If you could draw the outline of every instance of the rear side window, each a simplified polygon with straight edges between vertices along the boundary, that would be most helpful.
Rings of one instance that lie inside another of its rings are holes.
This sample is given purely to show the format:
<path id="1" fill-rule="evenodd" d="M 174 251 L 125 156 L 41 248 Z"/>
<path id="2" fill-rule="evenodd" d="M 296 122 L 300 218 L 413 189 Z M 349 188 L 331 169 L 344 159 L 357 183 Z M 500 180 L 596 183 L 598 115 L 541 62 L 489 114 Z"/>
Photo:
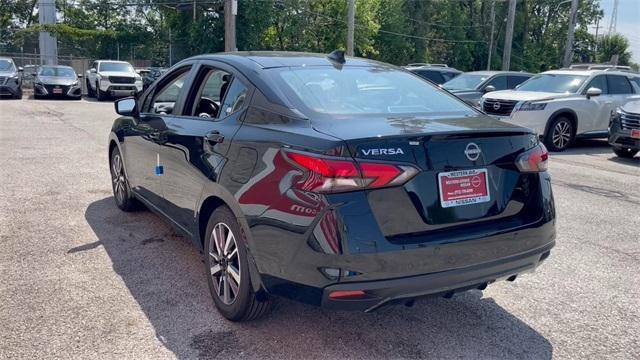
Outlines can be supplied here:
<path id="1" fill-rule="evenodd" d="M 224 102 L 222 107 L 223 113 L 222 111 L 221 117 L 227 116 L 232 114 L 242 109 L 246 101 L 248 91 L 247 87 L 243 85 L 236 77 L 231 84 L 224 99 Z"/>
<path id="2" fill-rule="evenodd" d="M 635 89 L 635 93 L 640 93 L 640 77 L 635 77 L 630 79 L 631 83 L 634 85 Z"/>
<path id="3" fill-rule="evenodd" d="M 289 98 L 294 102 L 298 101 L 304 107 L 318 113 L 348 115 L 363 114 L 397 114 L 416 113 L 460 116 L 477 114 L 472 109 L 459 100 L 429 83 L 421 80 L 408 73 L 384 67 L 345 67 L 339 70 L 331 66 L 321 67 L 305 67 L 279 69 L 276 78 Z"/>
<path id="4" fill-rule="evenodd" d="M 496 90 L 503 90 L 507 89 L 507 83 L 506 76 L 497 76 L 491 80 L 487 83 L 487 87 L 488 85 L 492 85 L 494 86 Z"/>
<path id="5" fill-rule="evenodd" d="M 444 79 L 444 82 L 446 82 L 452 79 L 458 75 L 458 73 L 450 72 L 443 72 L 442 75 Z"/>
<path id="6" fill-rule="evenodd" d="M 528 79 L 529 79 L 529 77 L 523 76 L 509 76 L 507 77 L 508 89 L 513 89 Z"/>
<path id="7" fill-rule="evenodd" d="M 608 94 L 608 88 L 606 78 L 604 75 L 599 75 L 592 79 L 589 84 L 585 87 L 584 93 L 586 94 L 586 91 L 590 88 L 597 88 L 601 90 L 603 95 L 604 94 Z"/>
<path id="8" fill-rule="evenodd" d="M 609 94 L 629 94 L 633 93 L 631 85 L 626 77 L 617 75 L 606 75 L 607 79 Z"/>

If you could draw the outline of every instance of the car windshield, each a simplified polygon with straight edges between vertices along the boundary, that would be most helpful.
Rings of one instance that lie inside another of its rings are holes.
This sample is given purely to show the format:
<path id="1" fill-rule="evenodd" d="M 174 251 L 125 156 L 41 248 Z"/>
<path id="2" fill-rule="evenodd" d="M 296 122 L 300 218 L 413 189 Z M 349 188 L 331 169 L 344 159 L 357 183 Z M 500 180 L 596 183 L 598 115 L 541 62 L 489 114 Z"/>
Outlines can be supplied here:
<path id="1" fill-rule="evenodd" d="M 72 68 L 50 67 L 42 67 L 40 70 L 39 75 L 42 76 L 63 77 L 64 78 L 73 78 L 77 77 L 75 72 Z"/>
<path id="2" fill-rule="evenodd" d="M 563 74 L 541 74 L 533 77 L 521 84 L 521 86 L 516 90 L 521 91 L 547 92 L 558 93 L 576 93 L 587 77 L 583 75 Z"/>
<path id="3" fill-rule="evenodd" d="M 415 113 L 439 114 L 457 116 L 471 115 L 476 113 L 460 101 L 427 82 L 409 73 L 385 67 L 346 67 L 339 69 L 329 66 L 278 69 L 279 79 L 283 80 L 288 95 L 293 101 L 298 100 L 306 107 L 318 113 L 351 115 L 360 114 L 392 114 Z"/>
<path id="4" fill-rule="evenodd" d="M 102 62 L 100 65 L 99 71 L 108 72 L 108 71 L 115 72 L 133 72 L 133 69 L 131 65 L 127 63 L 121 63 Z"/>
<path id="5" fill-rule="evenodd" d="M 458 76 L 447 82 L 442 85 L 445 89 L 450 90 L 472 90 L 476 89 L 479 85 L 489 77 L 488 75 L 470 74 L 462 74 Z"/>
<path id="6" fill-rule="evenodd" d="M 9 60 L 0 59 L 0 71 L 15 71 L 15 66 L 13 62 Z"/>

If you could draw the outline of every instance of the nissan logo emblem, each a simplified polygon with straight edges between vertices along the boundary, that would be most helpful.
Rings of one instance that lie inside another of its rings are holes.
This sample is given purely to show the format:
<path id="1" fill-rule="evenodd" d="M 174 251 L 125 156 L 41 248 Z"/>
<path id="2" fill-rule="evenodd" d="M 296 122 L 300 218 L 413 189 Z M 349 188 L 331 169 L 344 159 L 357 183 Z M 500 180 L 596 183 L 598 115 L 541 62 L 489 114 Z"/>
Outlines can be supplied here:
<path id="1" fill-rule="evenodd" d="M 471 161 L 475 161 L 479 158 L 481 151 L 478 145 L 472 142 L 468 143 L 464 151 L 464 153 L 469 160 Z"/>
<path id="2" fill-rule="evenodd" d="M 499 102 L 497 102 L 493 104 L 493 109 L 495 110 L 499 110 L 501 106 Z"/>

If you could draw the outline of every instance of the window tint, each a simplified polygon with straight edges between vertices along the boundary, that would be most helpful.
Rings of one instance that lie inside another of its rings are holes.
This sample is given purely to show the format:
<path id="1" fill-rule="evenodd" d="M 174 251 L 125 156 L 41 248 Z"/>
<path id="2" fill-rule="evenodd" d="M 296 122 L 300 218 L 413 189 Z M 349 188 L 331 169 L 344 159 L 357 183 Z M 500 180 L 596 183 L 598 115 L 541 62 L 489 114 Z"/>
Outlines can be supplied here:
<path id="1" fill-rule="evenodd" d="M 508 85 L 508 89 L 515 89 L 515 87 L 527 80 L 530 77 L 524 76 L 508 76 L 507 79 Z"/>
<path id="2" fill-rule="evenodd" d="M 635 93 L 640 93 L 640 77 L 633 77 L 635 78 L 631 78 L 630 80 L 635 86 Z"/>
<path id="3" fill-rule="evenodd" d="M 418 75 L 435 83 L 438 84 L 444 83 L 445 81 L 440 72 L 434 71 L 429 71 L 423 70 L 417 72 Z"/>
<path id="4" fill-rule="evenodd" d="M 172 114 L 174 110 L 174 107 L 179 97 L 183 90 L 186 77 L 189 72 L 187 68 L 171 80 L 158 88 L 157 88 L 153 95 L 153 100 L 148 108 L 145 107 L 149 112 L 159 114 Z"/>
<path id="5" fill-rule="evenodd" d="M 607 75 L 607 81 L 609 90 L 609 94 L 629 94 L 633 93 L 631 86 L 629 82 L 626 77 L 617 75 Z"/>
<path id="6" fill-rule="evenodd" d="M 223 100 L 231 79 L 231 75 L 221 70 L 218 69 L 206 68 L 197 79 L 202 79 L 200 87 L 195 102 L 195 107 L 193 112 L 189 115 L 206 118 L 216 118 L 219 116 L 219 112 L 221 101 Z"/>
<path id="7" fill-rule="evenodd" d="M 507 89 L 507 83 L 506 76 L 496 76 L 496 77 L 490 80 L 485 86 L 492 85 L 494 86 L 496 90 L 503 90 Z"/>
<path id="8" fill-rule="evenodd" d="M 446 82 L 454 78 L 458 75 L 458 73 L 450 72 L 443 72 L 442 75 L 444 79 L 444 82 Z"/>
<path id="9" fill-rule="evenodd" d="M 245 102 L 248 90 L 238 79 L 235 79 L 230 86 L 224 99 L 224 103 L 222 108 L 224 112 L 221 115 L 221 117 L 227 116 L 237 111 L 242 109 Z"/>
<path id="10" fill-rule="evenodd" d="M 585 95 L 588 89 L 592 87 L 600 89 L 602 92 L 602 94 L 608 94 L 608 90 L 607 83 L 606 79 L 604 75 L 600 75 L 595 77 L 594 77 L 585 88 L 584 91 Z"/>

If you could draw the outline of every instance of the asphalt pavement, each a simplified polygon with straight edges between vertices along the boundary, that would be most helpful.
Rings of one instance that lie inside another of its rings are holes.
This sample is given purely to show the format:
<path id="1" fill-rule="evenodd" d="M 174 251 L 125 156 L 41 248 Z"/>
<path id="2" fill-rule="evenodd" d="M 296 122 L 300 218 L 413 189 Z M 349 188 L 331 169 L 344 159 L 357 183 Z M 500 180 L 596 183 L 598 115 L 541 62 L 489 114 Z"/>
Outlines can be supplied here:
<path id="1" fill-rule="evenodd" d="M 107 137 L 115 114 L 111 102 L 2 100 L 0 109 L 0 359 L 87 358 L 226 358 L 321 359 L 345 358 L 364 359 L 394 358 L 517 359 L 640 359 L 640 158 L 625 160 L 616 158 L 604 140 L 583 141 L 565 153 L 551 155 L 550 166 L 558 215 L 557 244 L 550 257 L 536 273 L 519 277 L 516 281 L 495 283 L 483 292 L 473 290 L 450 299 L 419 300 L 413 307 L 387 307 L 371 314 L 329 311 L 285 300 L 277 300 L 275 311 L 260 321 L 239 324 L 226 321 L 216 311 L 209 296 L 201 257 L 191 244 L 153 214 L 145 211 L 129 214 L 117 210 L 112 197 L 107 160 Z"/>

